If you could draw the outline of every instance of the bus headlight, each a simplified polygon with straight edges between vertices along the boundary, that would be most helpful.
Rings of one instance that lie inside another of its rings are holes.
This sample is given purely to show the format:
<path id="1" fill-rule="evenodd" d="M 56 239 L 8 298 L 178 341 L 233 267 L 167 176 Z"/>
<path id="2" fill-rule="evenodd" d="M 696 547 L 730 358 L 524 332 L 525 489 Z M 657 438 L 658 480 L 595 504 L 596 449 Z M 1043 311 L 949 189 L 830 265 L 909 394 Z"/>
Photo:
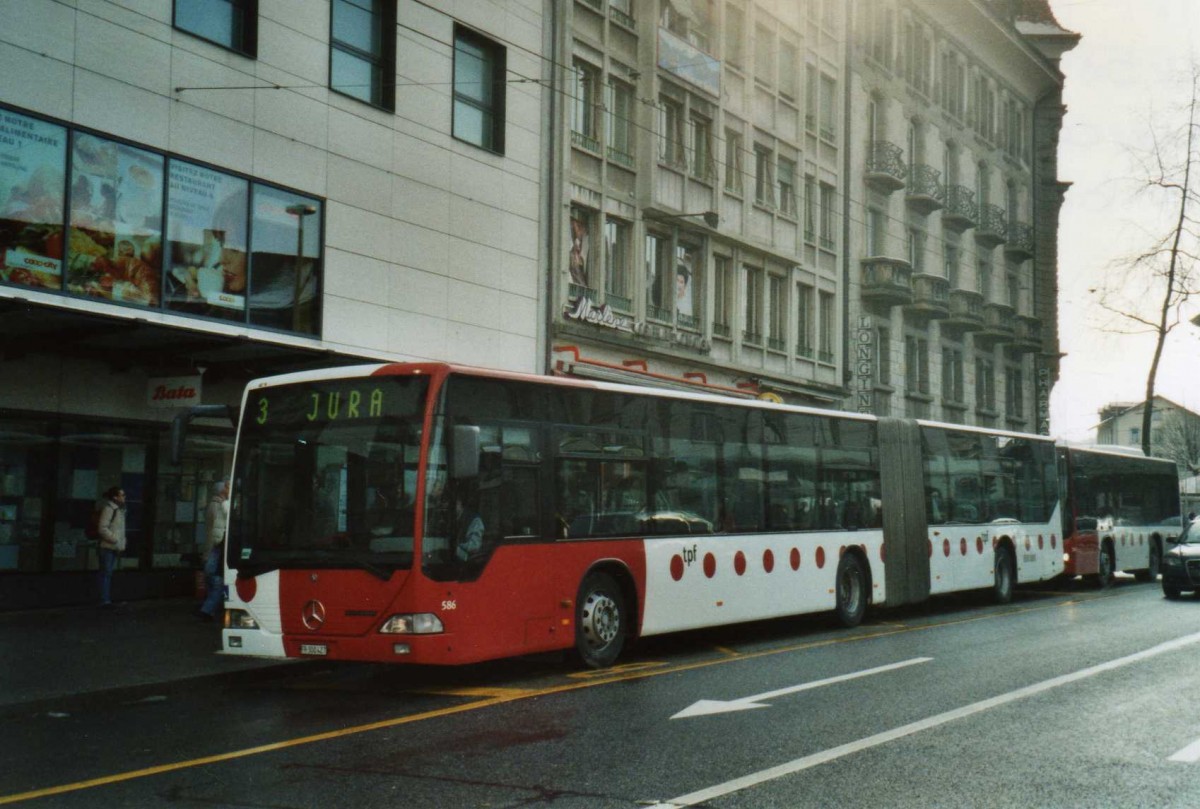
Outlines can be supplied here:
<path id="1" fill-rule="evenodd" d="M 383 625 L 379 631 L 384 634 L 429 634 L 440 633 L 444 631 L 443 623 L 436 615 L 428 613 L 420 614 L 400 614 L 391 616 Z"/>
<path id="2" fill-rule="evenodd" d="M 237 630 L 256 630 L 260 628 L 257 622 L 247 611 L 238 609 L 227 609 L 225 612 L 225 628 Z"/>

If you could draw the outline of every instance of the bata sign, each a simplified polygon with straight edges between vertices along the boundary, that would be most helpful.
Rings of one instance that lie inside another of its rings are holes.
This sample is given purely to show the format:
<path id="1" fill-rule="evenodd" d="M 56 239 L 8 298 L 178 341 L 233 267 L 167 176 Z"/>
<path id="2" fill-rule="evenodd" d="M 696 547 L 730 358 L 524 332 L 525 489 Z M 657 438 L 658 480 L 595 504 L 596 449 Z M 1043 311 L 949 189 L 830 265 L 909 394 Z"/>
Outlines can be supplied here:
<path id="1" fill-rule="evenodd" d="M 197 375 L 187 376 L 150 378 L 147 382 L 147 403 L 150 408 L 172 408 L 193 406 L 201 403 L 201 377 Z"/>

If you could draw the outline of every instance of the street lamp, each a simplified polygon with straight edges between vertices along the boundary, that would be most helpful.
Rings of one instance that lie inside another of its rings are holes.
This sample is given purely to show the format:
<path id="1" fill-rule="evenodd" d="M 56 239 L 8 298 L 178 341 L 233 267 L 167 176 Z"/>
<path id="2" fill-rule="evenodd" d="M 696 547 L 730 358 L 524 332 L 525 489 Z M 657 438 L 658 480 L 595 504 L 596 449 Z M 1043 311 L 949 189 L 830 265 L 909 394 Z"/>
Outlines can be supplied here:
<path id="1" fill-rule="evenodd" d="M 304 240 L 303 238 L 305 217 L 316 213 L 317 209 L 314 205 L 306 203 L 297 203 L 286 207 L 286 212 L 297 217 L 297 252 L 295 264 L 295 276 L 293 306 L 293 331 L 299 331 L 300 311 L 300 298 L 302 287 L 301 263 L 302 261 Z"/>

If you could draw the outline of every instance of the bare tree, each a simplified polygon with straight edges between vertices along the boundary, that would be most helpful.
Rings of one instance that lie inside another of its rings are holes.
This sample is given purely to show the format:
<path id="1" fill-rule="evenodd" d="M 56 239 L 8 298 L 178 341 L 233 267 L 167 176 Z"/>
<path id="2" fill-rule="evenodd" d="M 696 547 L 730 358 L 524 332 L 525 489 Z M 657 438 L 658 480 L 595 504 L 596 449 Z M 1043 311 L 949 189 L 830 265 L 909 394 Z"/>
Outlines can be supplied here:
<path id="1" fill-rule="evenodd" d="M 1191 95 L 1183 111 L 1187 123 L 1164 139 L 1151 127 L 1152 149 L 1143 166 L 1144 192 L 1156 194 L 1172 213 L 1170 231 L 1156 238 L 1151 248 L 1130 260 L 1119 288 L 1105 290 L 1099 301 L 1102 307 L 1130 323 L 1137 332 L 1155 334 L 1155 345 L 1146 381 L 1141 433 L 1142 449 L 1149 456 L 1153 445 L 1152 416 L 1158 370 L 1167 336 L 1182 320 L 1181 310 L 1188 298 L 1197 292 L 1193 273 L 1197 252 L 1198 231 L 1192 208 L 1199 201 L 1196 186 L 1200 177 L 1200 157 L 1197 153 L 1198 104 L 1200 100 L 1200 68 L 1194 68 L 1190 83 Z"/>

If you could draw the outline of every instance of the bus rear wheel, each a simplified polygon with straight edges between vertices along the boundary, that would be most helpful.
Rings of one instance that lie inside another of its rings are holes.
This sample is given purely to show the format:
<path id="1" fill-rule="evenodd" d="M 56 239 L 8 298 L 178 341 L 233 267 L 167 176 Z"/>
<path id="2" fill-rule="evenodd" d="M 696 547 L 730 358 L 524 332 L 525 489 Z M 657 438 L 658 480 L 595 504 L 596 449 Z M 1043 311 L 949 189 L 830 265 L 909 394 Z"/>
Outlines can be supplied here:
<path id="1" fill-rule="evenodd" d="M 858 556 L 853 553 L 844 553 L 839 563 L 836 578 L 836 610 L 839 621 L 846 627 L 857 627 L 862 621 L 867 607 L 867 585 L 865 572 Z"/>
<path id="2" fill-rule="evenodd" d="M 589 668 L 604 668 L 613 664 L 621 652 L 625 643 L 627 614 L 622 592 L 613 577 L 604 572 L 593 572 L 584 577 L 578 594 L 576 610 L 576 652 L 581 662 Z"/>
<path id="3" fill-rule="evenodd" d="M 1012 549 L 1008 545 L 1003 544 L 996 547 L 994 561 L 994 573 L 993 594 L 997 603 L 1004 604 L 1010 603 L 1013 597 L 1015 582 L 1015 569 Z"/>
<path id="4" fill-rule="evenodd" d="M 1101 548 L 1098 560 L 1098 571 L 1094 578 L 1094 582 L 1099 588 L 1104 589 L 1110 587 L 1113 583 L 1115 572 L 1115 565 L 1113 549 L 1111 545 L 1105 542 Z"/>
<path id="5" fill-rule="evenodd" d="M 1145 582 L 1153 581 L 1160 575 L 1161 561 L 1161 550 L 1157 541 L 1152 539 L 1149 547 L 1148 566 L 1145 570 L 1140 570 L 1135 572 L 1135 577 L 1138 581 Z"/>

